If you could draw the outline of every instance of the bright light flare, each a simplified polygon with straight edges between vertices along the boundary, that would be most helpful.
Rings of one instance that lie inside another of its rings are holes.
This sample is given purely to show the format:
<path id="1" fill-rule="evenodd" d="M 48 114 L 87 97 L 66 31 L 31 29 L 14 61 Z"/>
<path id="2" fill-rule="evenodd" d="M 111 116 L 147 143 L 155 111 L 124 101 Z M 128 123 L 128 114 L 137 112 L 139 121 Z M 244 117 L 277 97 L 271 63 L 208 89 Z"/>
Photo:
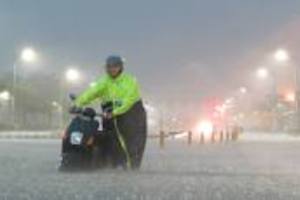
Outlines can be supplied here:
<path id="1" fill-rule="evenodd" d="M 66 77 L 67 81 L 71 82 L 75 82 L 79 80 L 80 78 L 80 74 L 78 70 L 73 68 L 71 68 L 67 70 L 66 73 Z"/>
<path id="2" fill-rule="evenodd" d="M 37 57 L 37 55 L 35 51 L 33 50 L 35 49 L 30 48 L 26 48 L 22 51 L 21 55 L 21 59 L 25 62 L 29 62 L 30 63 L 36 61 Z"/>
<path id="3" fill-rule="evenodd" d="M 181 134 L 177 134 L 173 137 L 176 139 L 184 139 L 188 136 L 188 132 L 182 132 Z"/>
<path id="4" fill-rule="evenodd" d="M 258 69 L 257 72 L 257 77 L 263 79 L 267 78 L 269 76 L 269 72 L 266 68 L 262 67 Z"/>
<path id="5" fill-rule="evenodd" d="M 242 87 L 241 86 L 240 91 L 242 94 L 246 94 L 247 92 L 247 88 L 246 87 Z"/>
<path id="6" fill-rule="evenodd" d="M 285 97 L 285 100 L 288 102 L 295 102 L 296 98 L 294 93 L 292 92 L 288 93 L 287 93 Z"/>
<path id="7" fill-rule="evenodd" d="M 278 49 L 274 54 L 274 59 L 278 62 L 284 62 L 288 61 L 290 57 L 289 56 L 289 52 L 288 54 L 287 50 L 283 49 Z"/>
<path id="8" fill-rule="evenodd" d="M 200 121 L 197 125 L 196 130 L 199 134 L 205 134 L 203 135 L 208 136 L 212 134 L 213 130 L 213 123 L 211 121 L 207 120 L 202 120 L 204 121 Z"/>
<path id="9" fill-rule="evenodd" d="M 9 101 L 11 99 L 11 95 L 9 91 L 4 91 L 0 93 L 0 100 L 7 101 Z"/>

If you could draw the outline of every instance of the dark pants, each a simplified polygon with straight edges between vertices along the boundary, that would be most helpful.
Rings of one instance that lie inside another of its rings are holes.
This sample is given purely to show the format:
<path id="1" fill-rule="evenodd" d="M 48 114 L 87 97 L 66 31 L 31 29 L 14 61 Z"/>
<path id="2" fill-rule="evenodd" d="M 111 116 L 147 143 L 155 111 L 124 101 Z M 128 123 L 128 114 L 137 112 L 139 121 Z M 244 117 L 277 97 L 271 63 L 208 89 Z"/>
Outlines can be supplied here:
<path id="1" fill-rule="evenodd" d="M 108 144 L 107 149 L 112 156 L 112 164 L 115 168 L 120 165 L 122 166 L 126 166 L 126 155 L 122 147 L 118 138 L 117 129 L 118 129 L 124 140 L 131 162 L 133 170 L 140 168 L 145 148 L 147 135 L 146 114 L 142 101 L 136 103 L 129 111 L 122 115 L 116 117 L 116 124 L 112 120 L 104 121 L 104 129 L 109 131 L 110 144 Z"/>

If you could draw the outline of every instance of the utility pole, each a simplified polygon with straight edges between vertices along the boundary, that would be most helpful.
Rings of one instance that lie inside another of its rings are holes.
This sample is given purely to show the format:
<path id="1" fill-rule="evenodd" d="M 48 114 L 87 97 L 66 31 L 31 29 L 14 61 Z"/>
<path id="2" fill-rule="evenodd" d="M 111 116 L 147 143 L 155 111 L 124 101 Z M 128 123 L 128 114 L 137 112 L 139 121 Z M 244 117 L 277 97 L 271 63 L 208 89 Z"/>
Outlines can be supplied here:
<path id="1" fill-rule="evenodd" d="M 11 104 L 12 111 L 13 127 L 15 131 L 17 128 L 17 111 L 16 106 L 17 90 L 17 63 L 16 61 L 13 65 L 13 74 L 12 91 L 12 101 L 11 99 L 12 103 Z"/>

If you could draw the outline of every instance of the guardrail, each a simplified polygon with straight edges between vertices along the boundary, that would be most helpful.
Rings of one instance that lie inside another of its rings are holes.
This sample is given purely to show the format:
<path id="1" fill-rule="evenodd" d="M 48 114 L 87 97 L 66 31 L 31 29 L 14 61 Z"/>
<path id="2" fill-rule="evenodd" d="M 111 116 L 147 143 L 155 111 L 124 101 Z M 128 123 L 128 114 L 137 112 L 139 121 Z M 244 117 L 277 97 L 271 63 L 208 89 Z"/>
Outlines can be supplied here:
<path id="1" fill-rule="evenodd" d="M 7 131 L 3 132 L 0 132 L 0 140 L 1 138 L 6 139 L 50 139 L 59 138 L 59 131 Z"/>
<path id="2" fill-rule="evenodd" d="M 236 126 L 235 128 L 223 130 L 216 130 L 209 134 L 205 133 L 193 133 L 192 131 L 188 131 L 180 140 L 185 141 L 188 146 L 192 146 L 194 144 L 199 144 L 203 145 L 208 144 L 215 144 L 228 142 L 233 141 L 237 141 L 242 133 L 242 129 Z M 60 131 L 56 130 L 52 131 L 19 131 L 13 132 L 15 131 L 0 132 L 0 138 L 7 139 L 56 139 L 61 137 Z M 166 145 L 166 139 L 170 138 L 174 136 L 168 134 L 164 131 L 160 131 L 159 135 L 150 135 L 147 137 L 151 138 L 158 139 L 159 143 L 159 146 L 162 150 Z"/>
<path id="3" fill-rule="evenodd" d="M 230 129 L 218 130 L 214 130 L 213 132 L 209 133 L 194 133 L 191 131 L 186 132 L 186 136 L 180 139 L 185 140 L 187 145 L 190 146 L 194 143 L 197 143 L 202 145 L 207 144 L 218 144 L 233 141 L 233 142 L 238 140 L 243 131 L 242 132 L 242 128 L 238 127 L 234 127 Z M 166 144 L 166 139 L 172 137 L 169 135 L 165 133 L 167 132 L 163 131 L 160 131 L 159 136 L 159 145 L 161 149 L 165 148 Z"/>

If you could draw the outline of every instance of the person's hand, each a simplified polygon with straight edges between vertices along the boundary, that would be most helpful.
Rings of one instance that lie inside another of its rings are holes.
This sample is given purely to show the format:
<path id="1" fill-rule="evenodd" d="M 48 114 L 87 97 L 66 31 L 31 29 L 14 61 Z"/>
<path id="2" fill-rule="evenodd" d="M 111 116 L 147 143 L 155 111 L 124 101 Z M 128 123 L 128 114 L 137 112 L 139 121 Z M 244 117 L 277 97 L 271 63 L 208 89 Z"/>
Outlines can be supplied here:
<path id="1" fill-rule="evenodd" d="M 113 116 L 111 112 L 104 112 L 103 114 L 103 118 L 108 120 L 113 118 Z"/>

